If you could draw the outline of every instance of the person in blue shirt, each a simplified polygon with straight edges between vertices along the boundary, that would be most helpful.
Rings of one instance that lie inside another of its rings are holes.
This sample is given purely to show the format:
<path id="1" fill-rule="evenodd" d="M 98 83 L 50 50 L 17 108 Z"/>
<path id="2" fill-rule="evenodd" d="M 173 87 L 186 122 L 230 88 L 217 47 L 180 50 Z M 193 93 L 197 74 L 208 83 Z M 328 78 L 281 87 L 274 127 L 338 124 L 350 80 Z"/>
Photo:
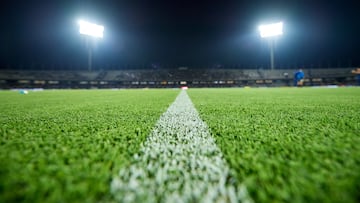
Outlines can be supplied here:
<path id="1" fill-rule="evenodd" d="M 299 86 L 297 87 L 302 86 L 303 86 L 304 75 L 304 71 L 303 73 L 302 69 L 299 69 L 296 73 L 295 71 L 294 78 L 294 86 Z"/>
<path id="2" fill-rule="evenodd" d="M 360 68 L 358 68 L 351 71 L 353 72 L 351 73 L 356 74 L 357 85 L 360 86 Z"/>

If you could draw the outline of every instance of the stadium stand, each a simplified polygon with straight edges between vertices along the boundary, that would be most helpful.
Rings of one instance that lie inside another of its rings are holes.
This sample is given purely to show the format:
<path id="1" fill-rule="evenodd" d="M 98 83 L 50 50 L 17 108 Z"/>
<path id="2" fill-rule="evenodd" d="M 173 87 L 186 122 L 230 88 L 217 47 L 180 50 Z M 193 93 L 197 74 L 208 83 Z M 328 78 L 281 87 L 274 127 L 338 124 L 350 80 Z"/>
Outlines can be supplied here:
<path id="1" fill-rule="evenodd" d="M 285 69 L 270 70 L 265 69 L 199 69 L 178 68 L 178 69 L 119 70 L 83 71 L 65 71 L 5 70 L 0 70 L 0 89 L 21 88 L 142 88 L 149 87 L 154 88 L 187 86 L 194 87 L 234 87 L 253 86 L 262 87 L 285 86 L 292 86 L 293 76 L 295 70 Z M 348 68 L 309 69 L 303 69 L 305 76 L 305 86 L 324 85 L 352 85 L 356 84 L 355 78 L 351 71 L 353 67 Z"/>

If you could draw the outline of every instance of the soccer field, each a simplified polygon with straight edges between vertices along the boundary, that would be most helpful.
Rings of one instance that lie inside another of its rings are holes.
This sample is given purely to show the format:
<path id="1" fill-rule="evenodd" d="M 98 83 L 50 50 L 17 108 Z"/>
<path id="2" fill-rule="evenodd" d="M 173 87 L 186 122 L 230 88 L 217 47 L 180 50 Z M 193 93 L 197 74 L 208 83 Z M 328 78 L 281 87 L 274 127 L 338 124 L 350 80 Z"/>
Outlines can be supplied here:
<path id="1" fill-rule="evenodd" d="M 263 89 L 188 89 L 187 93 L 199 113 L 200 118 L 207 124 L 211 136 L 220 150 L 225 161 L 236 180 L 226 181 L 236 187 L 244 186 L 254 202 L 357 202 L 360 196 L 360 88 L 265 88 Z M 0 164 L 0 202 L 112 202 L 117 195 L 110 191 L 113 178 L 119 176 L 119 171 L 131 168 L 138 153 L 143 150 L 149 136 L 156 125 L 161 125 L 159 118 L 175 100 L 181 91 L 173 89 L 151 90 L 49 90 L 22 95 L 13 91 L 0 91 L 0 98 Z M 166 201 L 160 196 L 165 195 L 159 192 L 154 194 L 156 201 Z M 178 180 L 164 178 L 166 182 Z M 232 199 L 222 199 L 228 203 Z M 168 115 L 173 116 L 180 115 L 175 113 Z M 179 105 L 173 108 L 183 108 Z"/>
<path id="2" fill-rule="evenodd" d="M 212 134 L 239 181 L 245 183 L 252 198 L 259 202 L 358 202 L 360 194 L 360 88 L 340 88 L 336 89 L 318 88 L 276 88 L 274 89 L 229 89 L 190 90 L 189 94 L 203 119 L 210 127 Z"/>
<path id="3" fill-rule="evenodd" d="M 1 126 L 0 166 L 1 191 L 0 202 L 88 202 L 107 201 L 110 197 L 110 182 L 113 175 L 117 174 L 120 168 L 129 164 L 132 155 L 138 151 L 140 146 L 161 114 L 167 109 L 169 105 L 175 98 L 179 91 L 169 90 L 51 90 L 39 92 L 31 92 L 27 95 L 22 95 L 15 92 L 6 91 L 0 92 Z"/>

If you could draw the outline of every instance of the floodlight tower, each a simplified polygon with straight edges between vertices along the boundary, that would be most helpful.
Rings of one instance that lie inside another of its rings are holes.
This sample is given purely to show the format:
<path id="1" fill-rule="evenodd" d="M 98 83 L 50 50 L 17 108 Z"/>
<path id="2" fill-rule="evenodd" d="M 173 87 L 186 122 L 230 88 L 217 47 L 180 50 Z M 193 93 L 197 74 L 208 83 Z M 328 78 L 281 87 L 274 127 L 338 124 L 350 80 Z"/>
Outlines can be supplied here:
<path id="1" fill-rule="evenodd" d="M 274 70 L 274 45 L 276 37 L 282 35 L 283 33 L 283 22 L 277 22 L 279 23 L 274 23 L 265 25 L 261 25 L 257 28 L 259 29 L 261 38 L 267 38 L 269 41 L 270 50 L 270 54 L 271 70 Z"/>
<path id="2" fill-rule="evenodd" d="M 103 38 L 103 34 L 104 28 L 102 25 L 99 25 L 84 21 L 83 20 L 79 20 L 78 22 L 80 27 L 79 29 L 79 33 L 85 35 L 86 35 L 87 46 L 88 50 L 88 70 L 91 71 L 92 69 L 92 49 L 90 40 L 93 39 L 99 38 Z"/>

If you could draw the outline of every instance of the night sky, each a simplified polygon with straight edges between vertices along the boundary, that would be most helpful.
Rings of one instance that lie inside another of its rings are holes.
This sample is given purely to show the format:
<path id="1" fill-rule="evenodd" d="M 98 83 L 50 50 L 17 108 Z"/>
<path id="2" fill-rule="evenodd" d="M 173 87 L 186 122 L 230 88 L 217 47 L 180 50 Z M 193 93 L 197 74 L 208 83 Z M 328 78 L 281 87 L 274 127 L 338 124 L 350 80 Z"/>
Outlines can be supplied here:
<path id="1" fill-rule="evenodd" d="M 87 55 L 84 37 L 78 33 L 77 19 L 85 19 L 105 26 L 104 39 L 97 40 L 94 50 L 94 62 L 96 66 L 105 67 L 129 64 L 135 65 L 148 64 L 179 66 L 193 66 L 234 65 L 239 64 L 243 67 L 267 67 L 269 62 L 269 48 L 266 40 L 260 38 L 257 28 L 259 24 L 281 20 L 284 22 L 284 35 L 276 40 L 275 56 L 278 66 L 290 66 L 294 64 L 309 66 L 327 65 L 360 66 L 360 0 L 326 1 L 306 0 L 269 1 L 250 0 L 192 1 L 158 1 L 148 0 L 138 1 L 134 0 L 124 1 L 59 1 L 2 1 L 0 9 L 0 23 L 1 27 L 0 40 L 0 67 L 23 64 L 27 66 L 41 64 L 86 65 Z"/>

